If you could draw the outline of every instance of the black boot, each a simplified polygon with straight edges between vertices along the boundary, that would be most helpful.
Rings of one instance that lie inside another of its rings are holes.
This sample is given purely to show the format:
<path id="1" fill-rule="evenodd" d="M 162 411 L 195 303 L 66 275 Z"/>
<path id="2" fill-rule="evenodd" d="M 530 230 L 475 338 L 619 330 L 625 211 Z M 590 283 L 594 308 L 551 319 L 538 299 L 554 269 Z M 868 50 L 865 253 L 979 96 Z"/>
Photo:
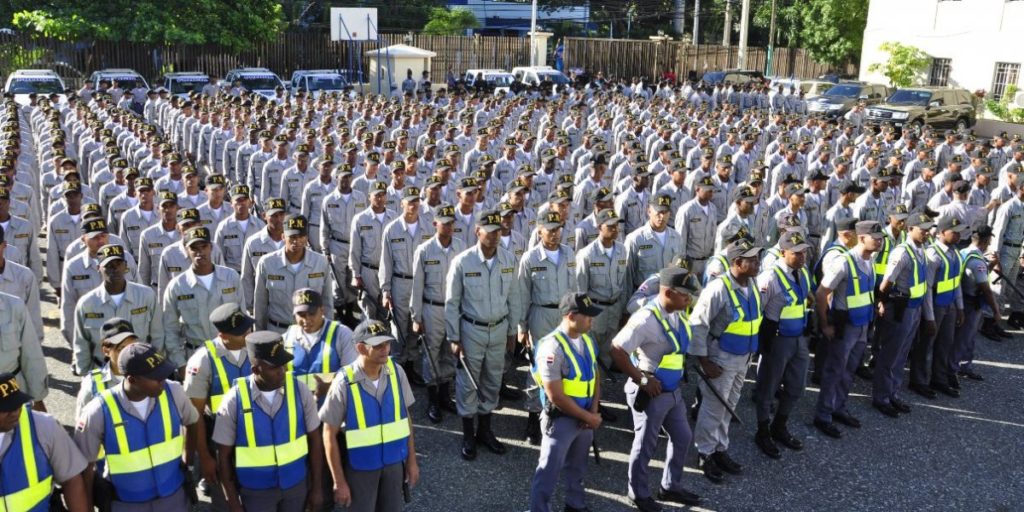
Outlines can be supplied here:
<path id="1" fill-rule="evenodd" d="M 803 446 L 802 441 L 795 437 L 788 430 L 786 425 L 789 417 L 782 415 L 777 415 L 771 425 L 770 430 L 771 437 L 776 441 L 789 449 L 797 451 L 802 450 Z"/>
<path id="2" fill-rule="evenodd" d="M 539 413 L 531 413 L 529 414 L 524 437 L 532 446 L 539 446 L 541 442 L 541 433 Z"/>
<path id="3" fill-rule="evenodd" d="M 493 453 L 500 455 L 504 454 L 507 450 L 504 444 L 499 441 L 493 433 L 491 429 L 491 414 L 480 414 L 478 417 L 478 430 L 476 434 L 476 441 Z"/>
<path id="4" fill-rule="evenodd" d="M 415 386 L 422 387 L 426 385 L 425 380 L 419 374 L 415 369 L 415 363 L 411 361 L 402 364 L 402 366 L 410 383 Z"/>
<path id="5" fill-rule="evenodd" d="M 463 437 L 461 451 L 461 455 L 464 460 L 471 461 L 475 459 L 477 455 L 476 444 L 476 440 L 474 428 L 474 417 L 462 417 Z"/>
<path id="6" fill-rule="evenodd" d="M 443 418 L 439 403 L 439 391 L 438 386 L 432 385 L 427 387 L 428 399 L 428 418 L 432 423 L 437 424 L 441 422 Z"/>
<path id="7" fill-rule="evenodd" d="M 441 409 L 453 413 L 457 413 L 457 408 L 454 400 L 452 400 L 450 390 L 451 382 L 443 382 L 438 387 L 438 402 Z"/>
<path id="8" fill-rule="evenodd" d="M 766 420 L 758 422 L 758 428 L 755 437 L 755 443 L 766 455 L 773 459 L 781 459 L 781 452 L 773 440 L 770 431 L 770 421 Z"/>

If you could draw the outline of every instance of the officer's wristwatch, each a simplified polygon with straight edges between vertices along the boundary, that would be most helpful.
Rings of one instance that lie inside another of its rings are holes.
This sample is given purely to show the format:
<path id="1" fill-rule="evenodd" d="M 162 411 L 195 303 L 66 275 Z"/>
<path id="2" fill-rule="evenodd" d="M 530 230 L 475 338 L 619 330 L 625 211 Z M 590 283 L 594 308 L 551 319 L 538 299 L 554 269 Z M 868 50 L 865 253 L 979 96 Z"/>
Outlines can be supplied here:
<path id="1" fill-rule="evenodd" d="M 639 386 L 641 387 L 645 387 L 648 385 L 649 381 L 648 376 L 644 374 L 642 374 L 642 378 L 640 380 Z"/>

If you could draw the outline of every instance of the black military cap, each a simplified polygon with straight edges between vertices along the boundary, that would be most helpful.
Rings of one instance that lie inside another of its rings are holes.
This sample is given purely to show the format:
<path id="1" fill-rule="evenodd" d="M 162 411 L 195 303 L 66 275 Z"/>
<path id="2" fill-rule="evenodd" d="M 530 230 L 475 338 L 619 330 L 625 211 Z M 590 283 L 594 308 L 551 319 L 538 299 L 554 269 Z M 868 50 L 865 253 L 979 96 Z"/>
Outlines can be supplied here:
<path id="1" fill-rule="evenodd" d="M 760 254 L 761 248 L 755 245 L 748 240 L 744 239 L 740 239 L 730 244 L 726 248 L 726 253 L 727 259 L 731 262 L 739 258 L 745 258 L 758 256 Z"/>
<path id="2" fill-rule="evenodd" d="M 880 239 L 885 236 L 881 225 L 878 221 L 869 220 L 865 221 L 858 221 L 855 226 L 855 231 L 857 235 L 868 235 Z"/>
<path id="3" fill-rule="evenodd" d="M 479 181 L 474 177 L 464 177 L 459 180 L 458 185 L 458 191 L 475 191 L 479 186 Z"/>
<path id="4" fill-rule="evenodd" d="M 740 185 L 742 186 L 737 187 L 734 196 L 734 201 L 739 201 L 750 202 L 754 203 L 758 202 L 758 198 L 756 192 L 754 188 L 750 186 L 744 186 Z"/>
<path id="5" fill-rule="evenodd" d="M 321 294 L 312 288 L 302 288 L 295 291 L 292 296 L 293 314 L 302 313 L 306 313 L 314 311 L 322 306 L 322 301 Z"/>
<path id="6" fill-rule="evenodd" d="M 802 234 L 798 232 L 784 233 L 780 238 L 779 243 L 781 249 L 784 250 L 799 252 L 808 249 L 810 246 Z"/>
<path id="7" fill-rule="evenodd" d="M 371 347 L 377 346 L 387 342 L 394 342 L 395 340 L 387 326 L 382 322 L 375 320 L 371 320 L 358 325 L 353 334 L 354 342 L 365 344 Z"/>
<path id="8" fill-rule="evenodd" d="M 571 313 L 580 314 L 591 317 L 599 315 L 603 310 L 594 303 L 593 300 L 583 293 L 570 292 L 562 296 L 559 305 L 560 315 L 565 316 Z"/>
<path id="9" fill-rule="evenodd" d="M 659 194 L 651 197 L 649 201 L 649 206 L 658 212 L 666 212 L 671 211 L 672 201 L 672 197 L 665 194 Z"/>
<path id="10" fill-rule="evenodd" d="M 102 326 L 101 333 L 101 340 L 104 345 L 113 346 L 117 346 L 127 338 L 136 336 L 132 325 L 128 320 L 118 317 L 114 317 L 105 321 Z"/>
<path id="11" fill-rule="evenodd" d="M 525 190 L 527 187 L 525 179 L 521 177 L 519 177 L 510 182 L 506 192 L 510 194 L 520 191 Z"/>
<path id="12" fill-rule="evenodd" d="M 898 204 L 888 212 L 889 216 L 897 220 L 905 220 L 909 215 L 907 207 L 903 204 Z"/>
<path id="13" fill-rule="evenodd" d="M 611 190 L 606 187 L 601 187 L 591 192 L 591 199 L 596 202 L 601 201 L 612 201 L 614 197 Z"/>
<path id="14" fill-rule="evenodd" d="M 250 188 L 246 185 L 236 185 L 231 188 L 230 196 L 232 201 L 239 197 L 250 197 Z"/>
<path id="15" fill-rule="evenodd" d="M 449 203 L 443 203 L 434 209 L 434 220 L 443 223 L 453 222 L 455 219 L 455 207 Z"/>
<path id="16" fill-rule="evenodd" d="M 285 220 L 284 233 L 285 236 L 308 236 L 308 222 L 306 216 L 293 214 L 287 216 Z"/>
<path id="17" fill-rule="evenodd" d="M 476 222 L 476 226 L 489 233 L 501 229 L 501 215 L 496 210 L 486 210 L 479 213 Z"/>
<path id="18" fill-rule="evenodd" d="M 205 227 L 193 227 L 186 231 L 184 235 L 184 243 L 186 247 L 190 246 L 194 243 L 199 242 L 211 242 L 212 238 L 209 229 Z"/>
<path id="19" fill-rule="evenodd" d="M 866 188 L 857 184 L 853 181 L 849 180 L 844 180 L 840 185 L 839 189 L 841 194 L 852 193 L 861 194 L 865 192 Z"/>
<path id="20" fill-rule="evenodd" d="M 961 219 L 955 216 L 944 216 L 939 221 L 937 225 L 940 232 L 945 231 L 952 231 L 960 233 L 964 232 L 969 227 Z"/>
<path id="21" fill-rule="evenodd" d="M 236 336 L 244 335 L 249 332 L 255 322 L 253 318 L 247 315 L 238 303 L 231 303 L 223 304 L 214 309 L 209 315 L 209 319 L 218 332 Z"/>
<path id="22" fill-rule="evenodd" d="M 549 230 L 562 227 L 564 223 L 560 213 L 553 211 L 549 211 L 544 214 L 543 218 L 539 220 L 539 225 L 544 228 Z"/>
<path id="23" fill-rule="evenodd" d="M 420 196 L 421 190 L 417 187 L 410 186 L 406 186 L 403 190 L 402 201 L 408 202 L 412 201 L 416 201 L 420 200 Z"/>
<path id="24" fill-rule="evenodd" d="M 659 285 L 670 288 L 680 293 L 695 294 L 699 289 L 699 284 L 695 276 L 691 274 L 688 269 L 680 266 L 670 266 L 661 270 L 658 275 L 659 279 Z"/>
<path id="25" fill-rule="evenodd" d="M 835 220 L 836 228 L 838 232 L 849 231 L 855 231 L 858 220 L 854 217 L 843 217 Z"/>
<path id="26" fill-rule="evenodd" d="M 246 347 L 250 360 L 259 360 L 276 367 L 284 366 L 293 359 L 292 354 L 285 348 L 281 334 L 271 331 L 258 331 L 250 333 L 246 337 Z"/>
<path id="27" fill-rule="evenodd" d="M 118 358 L 118 366 L 121 373 L 126 376 L 142 378 L 159 381 L 168 378 L 176 369 L 173 364 L 148 343 L 133 343 L 121 351 Z"/>
<path id="28" fill-rule="evenodd" d="M 266 200 L 264 207 L 265 212 L 268 216 L 278 212 L 284 212 L 286 207 L 285 202 L 282 198 L 276 197 L 271 197 Z"/>
<path id="29" fill-rule="evenodd" d="M 91 239 L 99 235 L 107 232 L 107 224 L 105 220 L 101 218 L 90 218 L 84 219 L 80 222 L 80 228 L 83 234 L 87 239 Z"/>
<path id="30" fill-rule="evenodd" d="M 76 193 L 81 195 L 82 191 L 82 187 L 80 182 L 72 181 L 63 183 L 62 190 L 62 195 L 65 196 Z"/>
<path id="31" fill-rule="evenodd" d="M 597 223 L 600 225 L 618 225 L 624 222 L 624 219 L 618 216 L 616 212 L 612 209 L 602 209 L 597 214 Z"/>
<path id="32" fill-rule="evenodd" d="M 197 208 L 183 208 L 178 210 L 176 217 L 177 217 L 177 225 L 179 226 L 190 223 L 200 221 L 200 216 Z"/>
<path id="33" fill-rule="evenodd" d="M 222 174 L 211 174 L 206 177 L 205 183 L 208 188 L 222 187 L 226 186 L 227 182 L 225 176 Z"/>
<path id="34" fill-rule="evenodd" d="M 161 190 L 159 193 L 159 205 L 161 206 L 166 203 L 170 202 L 176 204 L 178 199 L 177 194 L 171 191 L 167 190 Z"/>
<path id="35" fill-rule="evenodd" d="M 907 224 L 910 227 L 917 227 L 924 230 L 929 229 L 935 225 L 931 216 L 921 212 L 915 212 L 908 217 Z"/>
<path id="36" fill-rule="evenodd" d="M 154 187 L 154 183 L 152 178 L 146 177 L 142 177 L 137 180 L 135 185 L 136 189 L 140 191 L 146 189 L 152 190 Z"/>
<path id="37" fill-rule="evenodd" d="M 32 401 L 31 397 L 20 389 L 15 375 L 9 372 L 0 373 L 0 412 L 12 412 Z"/>
<path id="38" fill-rule="evenodd" d="M 381 181 L 375 181 L 370 187 L 369 192 L 371 196 L 382 193 L 386 193 L 388 188 L 387 182 Z"/>
<path id="39" fill-rule="evenodd" d="M 99 266 L 103 267 L 109 262 L 117 260 L 126 261 L 125 256 L 125 251 L 122 245 L 114 244 L 109 244 L 101 247 L 98 251 Z"/>

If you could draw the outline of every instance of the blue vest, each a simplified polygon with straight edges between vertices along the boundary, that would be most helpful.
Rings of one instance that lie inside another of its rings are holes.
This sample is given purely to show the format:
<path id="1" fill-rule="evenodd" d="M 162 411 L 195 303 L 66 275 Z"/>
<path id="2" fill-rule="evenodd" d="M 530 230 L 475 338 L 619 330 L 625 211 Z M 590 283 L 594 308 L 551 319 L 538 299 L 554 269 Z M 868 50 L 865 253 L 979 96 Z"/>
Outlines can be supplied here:
<path id="1" fill-rule="evenodd" d="M 153 399 L 157 403 L 144 422 L 126 411 L 110 390 L 104 392 L 104 438 L 103 445 L 111 480 L 119 501 L 137 503 L 146 502 L 174 494 L 185 483 L 181 459 L 183 439 L 180 414 L 172 403 L 170 387 L 165 383 L 163 392 L 160 397 Z M 121 421 L 114 421 L 113 415 L 117 415 Z M 117 409 L 112 411 L 111 404 Z"/>
<path id="2" fill-rule="evenodd" d="M 953 250 L 954 255 L 951 259 L 938 244 L 933 242 L 932 246 L 941 262 L 941 264 L 937 270 L 934 281 L 935 285 L 934 292 L 934 304 L 941 307 L 948 306 L 954 302 L 956 290 L 960 287 L 961 279 L 963 268 L 959 253 Z"/>
<path id="3" fill-rule="evenodd" d="M 911 246 L 913 242 L 906 242 L 903 244 L 911 263 L 911 267 L 909 270 L 911 273 L 910 288 L 908 292 L 910 296 L 906 307 L 915 308 L 922 306 L 927 285 L 927 262 L 925 257 L 919 257 L 913 250 Z M 922 249 L 922 256 L 924 252 Z"/>
<path id="4" fill-rule="evenodd" d="M 798 271 L 799 281 L 793 282 L 792 276 L 783 271 L 780 267 L 775 267 L 774 271 L 786 296 L 787 304 L 780 313 L 778 331 L 781 336 L 790 337 L 803 336 L 807 321 L 807 310 L 806 305 L 810 284 L 806 269 L 802 268 Z M 788 315 L 788 311 L 793 311 L 793 315 Z"/>
<path id="5" fill-rule="evenodd" d="M 10 446 L 0 462 L 0 508 L 13 512 L 47 512 L 49 508 L 49 500 L 52 490 L 52 469 L 37 436 L 30 406 L 26 405 L 22 410 L 18 427 L 13 433 Z"/>
<path id="6" fill-rule="evenodd" d="M 759 328 L 762 318 L 760 294 L 755 283 L 748 286 L 749 294 L 745 295 L 734 290 L 727 275 L 720 276 L 732 302 L 733 314 L 733 320 L 726 328 L 719 338 L 719 346 L 723 351 L 737 355 L 743 355 L 753 353 L 758 350 L 759 336 Z"/>
<path id="7" fill-rule="evenodd" d="M 248 376 L 252 374 L 251 364 L 247 356 L 240 368 L 227 360 L 225 356 L 216 357 L 216 345 L 211 341 L 207 341 L 207 355 L 210 361 L 211 374 L 209 393 L 209 407 L 214 416 L 216 416 L 222 397 L 233 385 L 237 379 Z"/>
<path id="8" fill-rule="evenodd" d="M 873 271 L 869 273 L 863 271 L 855 262 L 852 254 L 847 249 L 844 253 L 848 268 L 848 274 L 846 290 L 847 306 L 850 324 L 857 327 L 869 324 L 873 317 L 875 304 L 873 300 L 874 286 L 874 278 Z"/>
<path id="9" fill-rule="evenodd" d="M 305 420 L 302 404 L 296 389 L 295 378 L 286 378 L 281 405 L 272 418 L 248 396 L 250 377 L 244 377 L 234 381 L 238 391 L 235 452 L 236 456 L 235 472 L 242 488 L 249 489 L 288 489 L 306 479 L 307 446 Z M 244 397 L 241 387 L 245 387 Z"/>
<path id="10" fill-rule="evenodd" d="M 672 392 L 677 389 L 682 378 L 685 365 L 685 355 L 687 351 L 692 333 L 687 319 L 681 312 L 677 313 L 679 328 L 673 329 L 667 319 L 661 313 L 660 306 L 656 304 L 650 306 L 652 313 L 659 322 L 672 351 L 663 356 L 655 373 L 664 391 Z"/>
<path id="11" fill-rule="evenodd" d="M 349 460 L 353 469 L 364 471 L 372 471 L 406 460 L 408 456 L 408 440 L 409 434 L 407 411 L 394 362 L 389 358 L 388 367 L 390 371 L 389 388 L 380 401 L 354 381 L 354 363 L 345 368 L 348 379 L 347 392 L 347 409 L 345 431 Z"/>

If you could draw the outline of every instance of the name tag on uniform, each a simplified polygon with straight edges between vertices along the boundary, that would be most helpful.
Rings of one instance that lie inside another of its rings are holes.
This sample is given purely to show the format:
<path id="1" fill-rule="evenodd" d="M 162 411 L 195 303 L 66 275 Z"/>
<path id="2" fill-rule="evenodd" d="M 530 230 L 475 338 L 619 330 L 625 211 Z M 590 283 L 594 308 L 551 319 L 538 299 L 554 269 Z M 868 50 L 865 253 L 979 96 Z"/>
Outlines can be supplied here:
<path id="1" fill-rule="evenodd" d="M 620 259 L 622 260 L 618 260 L 618 264 L 621 265 L 626 265 L 627 261 L 626 259 Z"/>
<path id="2" fill-rule="evenodd" d="M 530 270 L 532 272 L 540 272 L 545 271 L 548 269 L 545 267 L 531 267 Z"/>
<path id="3" fill-rule="evenodd" d="M 126 229 L 130 231 L 134 230 L 138 230 L 141 228 L 138 226 L 126 226 Z"/>
<path id="4" fill-rule="evenodd" d="M 222 290 L 222 293 L 225 294 L 230 294 L 235 292 L 236 290 L 235 286 L 230 288 L 226 288 Z"/>
<path id="5" fill-rule="evenodd" d="M 179 267 L 168 267 L 168 271 L 171 272 L 181 272 L 183 268 Z"/>
<path id="6" fill-rule="evenodd" d="M 468 272 L 464 274 L 464 277 L 480 277 L 482 273 L 478 272 Z"/>
<path id="7" fill-rule="evenodd" d="M 265 252 L 262 252 L 254 251 L 253 254 L 254 257 L 260 257 L 268 253 Z"/>
<path id="8" fill-rule="evenodd" d="M 239 238 L 238 235 L 227 235 L 223 238 L 226 240 L 235 239 Z"/>
<path id="9" fill-rule="evenodd" d="M 439 265 L 441 261 L 437 260 L 426 260 L 424 263 L 424 265 Z"/>
<path id="10" fill-rule="evenodd" d="M 503 268 L 501 269 L 501 273 L 504 274 L 512 273 L 514 272 L 514 268 L 510 268 L 512 267 L 508 268 Z"/>
<path id="11" fill-rule="evenodd" d="M 88 319 L 100 319 L 104 318 L 104 314 L 102 313 L 85 313 L 85 318 Z"/>
<path id="12" fill-rule="evenodd" d="M 692 223 L 699 222 L 701 222 L 705 219 L 701 218 L 693 218 L 689 221 Z"/>
<path id="13" fill-rule="evenodd" d="M 92 276 L 86 275 L 74 275 L 70 278 L 74 281 L 88 280 Z"/>
<path id="14" fill-rule="evenodd" d="M 314 279 L 323 278 L 325 274 L 322 272 L 319 272 L 315 273 L 311 273 L 308 275 L 308 279 Z"/>
<path id="15" fill-rule="evenodd" d="M 406 239 L 404 238 L 396 238 L 394 239 L 390 239 L 390 243 L 401 243 L 405 242 Z"/>
<path id="16" fill-rule="evenodd" d="M 455 233 L 459 233 L 463 232 L 462 228 L 455 228 L 454 231 Z"/>
<path id="17" fill-rule="evenodd" d="M 603 267 L 606 265 L 602 262 L 591 262 L 590 265 L 592 267 L 596 267 L 598 268 Z"/>
<path id="18" fill-rule="evenodd" d="M 574 261 L 572 262 L 567 263 L 567 267 L 569 268 L 573 268 L 577 265 L 576 264 Z"/>
<path id="19" fill-rule="evenodd" d="M 27 233 L 22 233 L 24 234 L 16 234 L 15 237 L 16 239 L 25 238 L 30 238 L 31 235 Z"/>
<path id="20" fill-rule="evenodd" d="M 359 226 L 359 230 L 361 231 L 368 230 L 372 230 L 373 228 L 373 226 Z"/>
<path id="21" fill-rule="evenodd" d="M 325 206 L 328 208 L 339 208 L 340 206 L 341 205 L 331 203 L 333 204 L 329 204 Z"/>
<path id="22" fill-rule="evenodd" d="M 186 295 L 181 295 L 177 296 L 177 300 L 179 301 L 190 300 L 194 299 L 194 295 L 192 294 L 188 294 Z"/>
<path id="23" fill-rule="evenodd" d="M 273 281 L 282 281 L 284 280 L 284 276 L 280 275 L 269 275 L 268 274 L 267 279 Z"/>
<path id="24" fill-rule="evenodd" d="M 639 246 L 639 249 L 642 250 L 649 249 L 653 248 L 653 245 L 649 245 L 649 244 L 647 245 L 643 245 Z"/>
<path id="25" fill-rule="evenodd" d="M 156 248 L 161 248 L 165 245 L 161 243 L 151 243 L 146 246 L 151 249 Z"/>
<path id="26" fill-rule="evenodd" d="M 364 208 L 366 207 L 366 203 L 356 203 L 355 206 L 357 208 Z"/>
<path id="27" fill-rule="evenodd" d="M 69 233 L 69 231 L 65 229 L 55 229 L 55 234 L 65 234 Z"/>
<path id="28" fill-rule="evenodd" d="M 133 315 L 136 315 L 145 313 L 149 310 L 148 306 L 144 306 L 142 307 L 133 309 L 129 312 Z"/>

